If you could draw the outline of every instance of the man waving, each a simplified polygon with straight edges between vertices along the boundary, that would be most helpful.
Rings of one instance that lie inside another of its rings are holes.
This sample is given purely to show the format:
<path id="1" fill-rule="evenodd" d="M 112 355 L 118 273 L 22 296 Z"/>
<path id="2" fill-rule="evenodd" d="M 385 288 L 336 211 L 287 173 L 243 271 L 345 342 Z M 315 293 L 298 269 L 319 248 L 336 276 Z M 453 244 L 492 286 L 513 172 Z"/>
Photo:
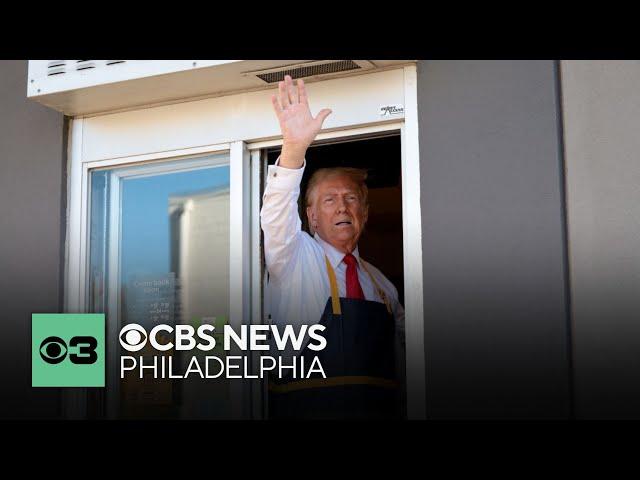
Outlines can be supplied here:
<path id="1" fill-rule="evenodd" d="M 399 366 L 396 360 L 404 330 L 404 311 L 398 300 L 397 290 L 377 268 L 359 257 L 358 242 L 368 218 L 368 191 L 365 183 L 366 171 L 350 168 L 324 168 L 315 172 L 309 181 L 305 198 L 307 216 L 312 236 L 302 230 L 297 205 L 305 163 L 305 154 L 332 110 L 322 109 L 315 118 L 311 114 L 304 82 L 300 79 L 295 87 L 291 78 L 286 76 L 272 102 L 283 136 L 282 152 L 275 165 L 269 167 L 261 214 L 266 264 L 269 274 L 268 294 L 270 298 L 272 321 L 278 326 L 324 324 L 327 347 L 318 353 L 304 350 L 298 354 L 310 365 L 312 356 L 318 356 L 327 377 L 303 379 L 286 378 L 273 380 L 270 385 L 270 409 L 272 418 L 385 418 L 397 416 L 398 373 Z"/>

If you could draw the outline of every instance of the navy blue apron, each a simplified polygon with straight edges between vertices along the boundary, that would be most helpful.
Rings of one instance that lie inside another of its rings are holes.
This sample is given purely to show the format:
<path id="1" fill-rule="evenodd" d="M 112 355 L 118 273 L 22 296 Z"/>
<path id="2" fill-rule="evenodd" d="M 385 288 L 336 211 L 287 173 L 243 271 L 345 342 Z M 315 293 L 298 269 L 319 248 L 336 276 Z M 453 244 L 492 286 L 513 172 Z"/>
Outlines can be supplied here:
<path id="1" fill-rule="evenodd" d="M 388 300 L 371 274 L 365 268 L 385 303 L 355 299 L 339 298 L 334 270 L 326 258 L 327 269 L 331 288 L 331 296 L 327 301 L 320 323 L 326 327 L 323 333 L 327 343 L 324 350 L 314 351 L 305 347 L 298 357 L 304 357 L 305 370 L 310 367 L 314 356 L 318 357 L 327 378 L 315 372 L 310 378 L 294 379 L 290 376 L 282 379 L 271 377 L 269 383 L 269 417 L 273 419 L 366 419 L 399 418 L 398 385 L 395 373 L 395 323 Z"/>

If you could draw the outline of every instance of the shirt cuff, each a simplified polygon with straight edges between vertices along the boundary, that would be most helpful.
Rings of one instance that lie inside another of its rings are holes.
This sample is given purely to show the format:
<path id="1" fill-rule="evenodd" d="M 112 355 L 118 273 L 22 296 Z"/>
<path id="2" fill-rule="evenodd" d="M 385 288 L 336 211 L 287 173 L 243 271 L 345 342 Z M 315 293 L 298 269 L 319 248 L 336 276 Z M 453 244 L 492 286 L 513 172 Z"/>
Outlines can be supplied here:
<path id="1" fill-rule="evenodd" d="M 280 158 L 279 156 L 274 165 L 270 165 L 268 168 L 268 176 L 267 180 L 270 187 L 282 190 L 293 190 L 299 187 L 306 165 L 306 157 L 303 161 L 303 164 L 300 168 L 296 169 L 287 168 L 278 166 Z"/>

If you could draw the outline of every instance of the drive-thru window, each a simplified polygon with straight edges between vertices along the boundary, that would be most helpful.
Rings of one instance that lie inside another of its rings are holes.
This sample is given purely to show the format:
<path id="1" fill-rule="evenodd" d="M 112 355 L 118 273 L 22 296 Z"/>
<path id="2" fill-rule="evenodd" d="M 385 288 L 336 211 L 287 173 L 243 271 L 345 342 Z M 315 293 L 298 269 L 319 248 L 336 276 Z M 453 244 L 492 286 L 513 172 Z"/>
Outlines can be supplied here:
<path id="1" fill-rule="evenodd" d="M 282 142 L 269 97 L 286 71 L 305 79 L 314 114 L 323 107 L 334 110 L 308 154 L 302 191 L 312 171 L 325 166 L 353 166 L 368 170 L 370 218 L 360 243 L 361 255 L 382 270 L 396 286 L 406 314 L 407 383 L 412 390 L 406 410 L 408 418 L 421 418 L 424 407 L 424 367 L 420 193 L 415 64 L 410 61 L 323 62 L 261 61 L 64 61 L 30 61 L 30 97 L 70 115 L 68 172 L 68 216 L 65 273 L 66 312 L 107 312 L 107 388 L 66 392 L 67 414 L 104 418 L 267 418 L 266 380 L 236 381 L 220 378 L 215 381 L 119 379 L 118 336 L 122 326 L 134 322 L 150 328 L 156 323 L 229 326 L 269 323 L 268 299 L 264 299 L 265 274 L 259 214 L 267 166 L 276 162 Z M 174 365 L 184 361 L 180 352 L 169 351 Z"/>

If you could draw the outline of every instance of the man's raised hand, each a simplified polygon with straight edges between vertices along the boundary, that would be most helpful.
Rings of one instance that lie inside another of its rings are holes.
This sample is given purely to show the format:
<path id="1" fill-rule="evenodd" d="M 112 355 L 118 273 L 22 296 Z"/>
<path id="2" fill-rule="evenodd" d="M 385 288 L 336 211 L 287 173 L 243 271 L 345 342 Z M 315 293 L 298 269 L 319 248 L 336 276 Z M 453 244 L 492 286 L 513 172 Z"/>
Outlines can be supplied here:
<path id="1" fill-rule="evenodd" d="M 308 99 L 303 80 L 298 78 L 297 90 L 290 76 L 286 75 L 284 81 L 279 82 L 279 90 L 278 95 L 272 95 L 272 104 L 278 119 L 283 137 L 283 147 L 280 159 L 280 165 L 287 168 L 298 168 L 302 166 L 306 150 L 313 141 L 320 130 L 325 119 L 331 112 L 330 108 L 321 110 L 315 118 L 311 114 L 308 103 Z"/>

